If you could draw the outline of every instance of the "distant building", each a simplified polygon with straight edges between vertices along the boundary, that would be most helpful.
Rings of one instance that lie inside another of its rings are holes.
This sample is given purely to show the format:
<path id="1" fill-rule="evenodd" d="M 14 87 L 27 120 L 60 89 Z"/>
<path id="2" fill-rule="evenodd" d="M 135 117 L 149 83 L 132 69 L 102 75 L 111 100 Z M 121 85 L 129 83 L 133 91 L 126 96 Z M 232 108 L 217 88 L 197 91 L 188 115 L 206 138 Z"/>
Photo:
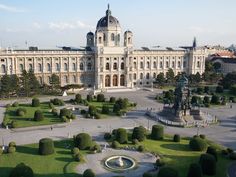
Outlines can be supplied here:
<path id="1" fill-rule="evenodd" d="M 217 67 L 217 71 L 223 73 L 225 76 L 228 73 L 236 71 L 236 58 L 230 58 L 220 57 L 216 57 L 211 60 L 214 64 L 215 65 L 217 65 L 218 69 Z"/>
<path id="2" fill-rule="evenodd" d="M 23 70 L 33 70 L 40 83 L 50 84 L 50 80 L 53 73 L 58 75 L 61 81 L 62 86 L 69 84 L 83 84 L 89 86 L 95 87 L 100 90 L 112 88 L 130 88 L 150 85 L 159 73 L 163 72 L 165 74 L 171 67 L 176 75 L 184 71 L 187 74 L 196 74 L 198 71 L 201 75 L 205 70 L 205 60 L 208 55 L 206 48 L 198 48 L 195 38 L 192 47 L 180 48 L 161 48 L 159 47 L 152 49 L 145 47 L 141 49 L 134 49 L 133 39 L 134 35 L 131 31 L 125 31 L 122 36 L 122 29 L 119 21 L 112 14 L 108 6 L 105 16 L 98 21 L 95 33 L 91 32 L 87 33 L 87 44 L 85 49 L 73 49 L 68 47 L 64 47 L 59 50 L 40 50 L 36 47 L 31 47 L 30 50 L 0 50 L 0 76 L 6 74 L 15 74 L 20 75 Z"/>

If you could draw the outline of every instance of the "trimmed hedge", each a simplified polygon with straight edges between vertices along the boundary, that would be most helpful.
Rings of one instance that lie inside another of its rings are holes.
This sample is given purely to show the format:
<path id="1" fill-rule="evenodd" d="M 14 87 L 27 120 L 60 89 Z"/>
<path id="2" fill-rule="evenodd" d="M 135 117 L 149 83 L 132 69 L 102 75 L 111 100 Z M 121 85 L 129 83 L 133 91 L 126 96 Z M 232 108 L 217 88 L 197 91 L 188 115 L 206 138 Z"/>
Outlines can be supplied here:
<path id="1" fill-rule="evenodd" d="M 80 148 L 74 147 L 71 151 L 73 155 L 75 155 L 79 153 L 80 152 L 79 149 Z"/>
<path id="2" fill-rule="evenodd" d="M 132 139 L 136 139 L 140 142 L 145 140 L 146 138 L 146 129 L 142 126 L 138 126 L 140 127 L 136 127 L 133 129 L 132 138 Z"/>
<path id="3" fill-rule="evenodd" d="M 107 132 L 107 133 L 104 134 L 104 139 L 107 140 L 111 139 L 112 135 L 111 134 Z"/>
<path id="4" fill-rule="evenodd" d="M 16 143 L 12 141 L 13 142 L 10 142 L 8 146 L 11 147 L 16 147 Z"/>
<path id="5" fill-rule="evenodd" d="M 236 160 L 236 152 L 232 152 L 231 154 L 230 152 L 229 158 L 232 160 Z"/>
<path id="6" fill-rule="evenodd" d="M 157 177 L 178 177 L 178 171 L 177 171 L 174 169 L 170 167 L 164 167 L 160 169 L 158 173 Z"/>
<path id="7" fill-rule="evenodd" d="M 207 175 L 212 176 L 216 174 L 216 161 L 214 156 L 210 154 L 205 153 L 207 154 L 202 154 L 200 157 L 200 161 L 199 161 L 203 174 Z"/>
<path id="8" fill-rule="evenodd" d="M 216 161 L 218 160 L 217 155 L 217 151 L 215 147 L 211 146 L 210 146 L 207 148 L 207 152 L 206 153 L 213 155 Z"/>
<path id="9" fill-rule="evenodd" d="M 75 97 L 75 102 L 77 103 L 81 103 L 82 101 L 82 96 L 80 94 L 76 94 Z"/>
<path id="10" fill-rule="evenodd" d="M 196 163 L 191 163 L 189 168 L 187 177 L 203 177 L 202 170 L 200 164 Z"/>
<path id="11" fill-rule="evenodd" d="M 44 138 L 40 140 L 39 143 L 39 154 L 42 155 L 49 155 L 54 153 L 54 143 L 52 139 L 48 138 Z"/>
<path id="12" fill-rule="evenodd" d="M 98 94 L 97 97 L 97 102 L 104 102 L 105 101 L 105 97 L 104 94 Z"/>
<path id="13" fill-rule="evenodd" d="M 204 151 L 206 150 L 208 145 L 207 144 L 205 140 L 199 137 L 193 137 L 189 142 L 189 147 L 194 151 Z"/>
<path id="14" fill-rule="evenodd" d="M 42 121 L 44 118 L 44 116 L 41 110 L 36 110 L 34 114 L 34 121 Z"/>
<path id="15" fill-rule="evenodd" d="M 91 116 L 95 116 L 97 112 L 97 108 L 95 106 L 91 105 L 90 104 L 88 111 L 88 112 L 90 115 Z"/>
<path id="16" fill-rule="evenodd" d="M 49 101 L 54 104 L 52 105 L 64 106 L 65 104 L 63 100 L 56 98 L 52 99 Z"/>
<path id="17" fill-rule="evenodd" d="M 19 105 L 19 103 L 17 102 L 15 102 L 11 105 L 14 107 L 18 107 Z"/>
<path id="18" fill-rule="evenodd" d="M 28 111 L 24 108 L 18 108 L 16 111 L 16 115 L 19 116 L 24 116 L 27 112 Z"/>
<path id="19" fill-rule="evenodd" d="M 9 177 L 34 177 L 34 173 L 32 169 L 28 166 L 27 166 L 23 163 L 18 164 L 15 168 L 14 167 L 10 174 Z"/>
<path id="20" fill-rule="evenodd" d="M 113 147 L 111 148 L 117 149 L 121 146 L 120 145 L 118 141 L 113 141 L 111 145 Z"/>
<path id="21" fill-rule="evenodd" d="M 11 146 L 9 147 L 8 148 L 7 152 L 10 153 L 14 153 L 16 151 L 16 147 Z"/>
<path id="22" fill-rule="evenodd" d="M 76 147 L 77 147 L 81 150 L 83 150 L 90 149 L 92 145 L 93 144 L 92 139 L 90 135 L 86 133 L 81 133 L 77 135 L 74 137 L 74 142 Z"/>
<path id="23" fill-rule="evenodd" d="M 143 145 L 139 145 L 137 149 L 139 152 L 144 152 L 145 151 L 145 147 Z"/>
<path id="24" fill-rule="evenodd" d="M 121 144 L 124 144 L 128 142 L 128 137 L 126 129 L 120 128 L 118 130 L 117 128 L 116 139 L 115 137 L 116 141 L 117 141 Z"/>
<path id="25" fill-rule="evenodd" d="M 159 158 L 156 160 L 156 165 L 157 167 L 161 167 L 165 165 L 165 161 L 163 159 Z"/>
<path id="26" fill-rule="evenodd" d="M 175 134 L 173 138 L 173 141 L 176 142 L 180 142 L 181 138 L 179 134 Z"/>
<path id="27" fill-rule="evenodd" d="M 153 125 L 152 127 L 151 138 L 154 140 L 162 140 L 164 137 L 164 127 L 160 125 Z"/>
<path id="28" fill-rule="evenodd" d="M 143 174 L 143 177 L 152 177 L 154 176 L 150 173 L 146 172 Z"/>
<path id="29" fill-rule="evenodd" d="M 110 97 L 109 103 L 110 102 L 111 103 L 115 103 L 116 102 L 116 98 L 114 97 Z"/>
<path id="30" fill-rule="evenodd" d="M 33 98 L 32 101 L 32 107 L 39 107 L 40 105 L 40 100 L 37 98 Z"/>
<path id="31" fill-rule="evenodd" d="M 83 177 L 95 177 L 95 173 L 90 169 L 86 169 L 83 174 Z"/>
<path id="32" fill-rule="evenodd" d="M 110 112 L 109 106 L 104 104 L 103 103 L 102 110 L 102 114 L 109 114 Z"/>
<path id="33" fill-rule="evenodd" d="M 93 98 L 92 95 L 88 94 L 87 97 L 87 101 L 90 102 L 94 99 Z"/>
<path id="34" fill-rule="evenodd" d="M 63 118 L 64 116 L 68 118 L 70 118 L 72 114 L 72 111 L 68 109 L 64 108 L 60 110 L 60 118 Z"/>

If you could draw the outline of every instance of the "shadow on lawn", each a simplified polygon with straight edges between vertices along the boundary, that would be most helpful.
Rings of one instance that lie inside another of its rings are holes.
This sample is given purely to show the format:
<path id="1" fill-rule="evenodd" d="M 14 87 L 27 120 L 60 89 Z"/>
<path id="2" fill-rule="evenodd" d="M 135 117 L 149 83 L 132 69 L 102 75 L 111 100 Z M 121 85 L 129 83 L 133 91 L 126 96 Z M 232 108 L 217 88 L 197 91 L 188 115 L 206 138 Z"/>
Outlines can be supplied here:
<path id="1" fill-rule="evenodd" d="M 189 146 L 190 145 L 185 144 L 174 143 L 170 144 L 164 144 L 160 145 L 161 147 L 172 150 L 183 151 L 190 151 Z"/>
<path id="2" fill-rule="evenodd" d="M 38 152 L 38 148 L 31 147 L 25 146 L 17 146 L 16 149 L 17 152 L 25 154 L 38 155 L 39 155 Z"/>

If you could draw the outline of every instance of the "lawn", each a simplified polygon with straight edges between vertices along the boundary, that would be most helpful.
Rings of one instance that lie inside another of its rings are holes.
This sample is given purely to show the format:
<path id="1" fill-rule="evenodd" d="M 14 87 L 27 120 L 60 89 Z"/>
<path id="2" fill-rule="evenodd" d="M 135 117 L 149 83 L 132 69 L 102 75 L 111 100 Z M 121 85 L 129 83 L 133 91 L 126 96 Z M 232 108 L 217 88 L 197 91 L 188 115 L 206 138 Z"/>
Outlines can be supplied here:
<path id="1" fill-rule="evenodd" d="M 180 143 L 173 142 L 172 137 L 167 136 L 169 137 L 165 137 L 165 139 L 161 141 L 157 141 L 148 139 L 143 142 L 142 143 L 149 152 L 154 152 L 164 158 L 164 162 L 165 160 L 168 166 L 169 165 L 179 171 L 179 177 L 186 177 L 187 175 L 188 169 L 190 164 L 193 163 L 197 163 L 199 160 L 200 154 L 204 153 L 202 152 L 195 152 L 190 150 L 189 146 L 189 142 L 188 138 L 182 139 Z M 226 172 L 226 170 L 230 161 L 224 157 L 223 158 L 219 152 L 217 166 L 217 172 L 215 177 L 227 177 Z M 210 142 L 208 143 L 210 144 L 217 147 L 219 151 L 223 148 L 222 147 L 214 143 Z"/>
<path id="2" fill-rule="evenodd" d="M 40 107 L 33 107 L 29 104 L 21 104 L 17 107 L 14 107 L 12 106 L 6 109 L 4 120 L 5 121 L 9 124 L 13 121 L 17 122 L 16 123 L 16 127 L 14 128 L 27 127 L 43 125 L 49 125 L 58 123 L 62 123 L 62 122 L 59 117 L 52 115 L 54 114 L 50 112 L 49 104 L 47 103 L 42 103 L 41 102 Z M 33 120 L 35 111 L 40 109 L 43 113 L 44 117 L 44 120 L 40 121 L 35 121 Z M 27 112 L 26 113 L 24 116 L 17 116 L 16 114 L 16 110 L 19 108 L 25 108 Z"/>
<path id="3" fill-rule="evenodd" d="M 45 156 L 38 155 L 38 144 L 34 144 L 21 146 L 17 146 L 16 151 L 14 154 L 4 154 L 0 156 L 0 176 L 3 177 L 8 177 L 10 172 L 14 166 L 15 167 L 18 164 L 23 162 L 24 163 L 32 168 L 36 177 L 79 177 L 79 175 L 75 173 L 75 167 L 80 163 L 75 161 L 72 157 L 71 152 L 72 141 L 70 140 L 64 140 L 62 141 L 58 141 L 54 142 L 55 148 L 55 153 L 51 155 Z M 84 151 L 85 152 L 80 152 L 83 154 L 87 153 Z"/>

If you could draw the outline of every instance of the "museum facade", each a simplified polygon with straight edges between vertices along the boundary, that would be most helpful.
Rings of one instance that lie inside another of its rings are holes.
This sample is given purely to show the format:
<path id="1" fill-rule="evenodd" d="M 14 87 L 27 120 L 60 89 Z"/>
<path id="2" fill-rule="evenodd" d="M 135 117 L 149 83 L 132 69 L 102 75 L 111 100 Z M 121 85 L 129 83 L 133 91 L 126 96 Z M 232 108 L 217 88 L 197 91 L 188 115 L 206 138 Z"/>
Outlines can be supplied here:
<path id="1" fill-rule="evenodd" d="M 27 50 L 0 50 L 0 76 L 7 74 L 11 75 L 14 74 L 20 75 L 23 70 L 33 70 L 36 76 L 41 84 L 50 84 L 51 75 L 55 74 L 59 76 L 62 86 L 70 84 L 83 84 L 101 90 L 112 88 L 130 88 L 144 86 L 150 86 L 158 74 L 162 72 L 165 74 L 171 67 L 176 74 L 183 72 L 190 74 L 203 73 L 205 69 L 205 60 L 207 55 L 207 51 L 201 48 L 197 48 L 194 43 L 192 47 L 172 49 L 174 48 L 160 48 L 151 49 L 144 47 L 141 49 L 134 49 L 133 40 L 133 33 L 128 30 L 123 33 L 119 21 L 111 13 L 109 6 L 105 15 L 98 21 L 95 33 L 91 32 L 87 33 L 87 46 L 83 49 L 72 49 L 68 47 L 63 47 L 62 49 L 48 50 L 39 50 L 35 47 Z"/>

